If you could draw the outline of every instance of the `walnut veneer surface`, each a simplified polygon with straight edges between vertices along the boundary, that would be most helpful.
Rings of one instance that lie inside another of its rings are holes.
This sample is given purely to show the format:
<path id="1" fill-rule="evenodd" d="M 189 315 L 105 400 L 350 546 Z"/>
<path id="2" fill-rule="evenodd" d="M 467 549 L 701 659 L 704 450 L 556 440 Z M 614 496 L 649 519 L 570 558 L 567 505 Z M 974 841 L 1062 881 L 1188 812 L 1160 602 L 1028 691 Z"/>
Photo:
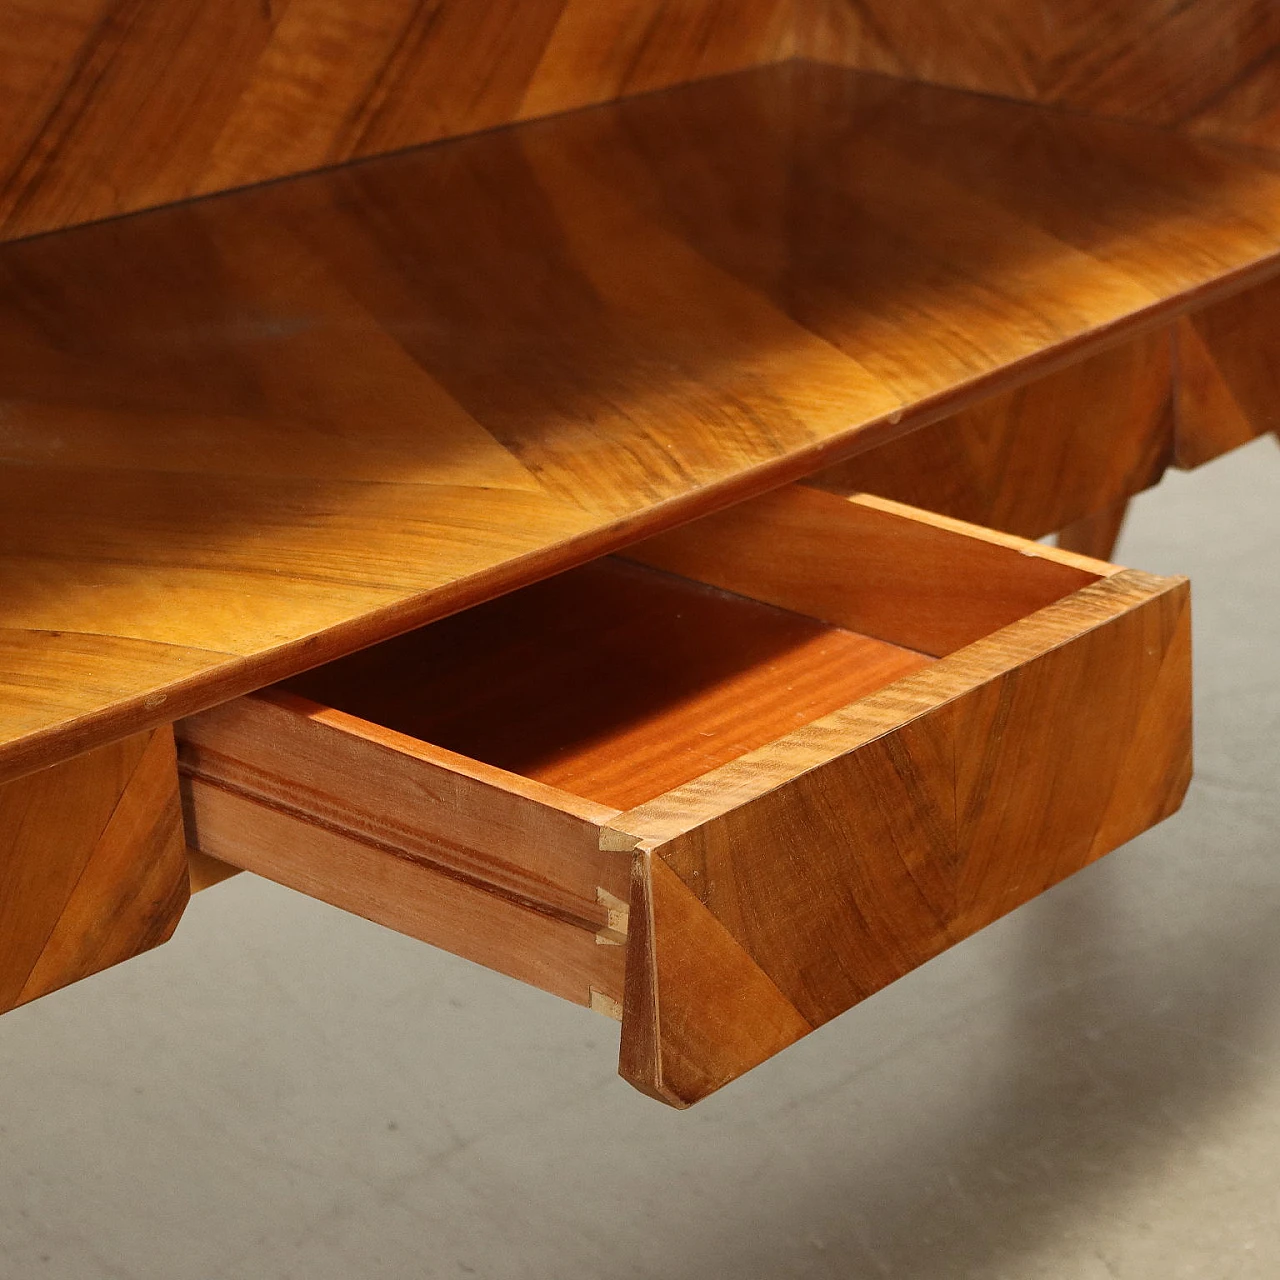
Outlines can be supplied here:
<path id="1" fill-rule="evenodd" d="M 169 938 L 188 904 L 189 884 L 172 728 L 168 726 L 118 741 L 0 787 L 0 1013 L 150 949 Z"/>
<path id="2" fill-rule="evenodd" d="M 743 68 L 776 62 L 797 50 L 824 60 L 1275 146 L 1280 139 L 1280 8 L 1268 0 L 885 0 L 421 0 L 0 0 L 0 239 L 23 236 Z"/>
<path id="3" fill-rule="evenodd" d="M 799 47 L 818 58 L 907 77 L 1152 123 L 1260 146 L 1280 147 L 1280 6 L 1272 0 L 967 0 L 961 4 L 932 0 L 803 0 L 800 9 Z"/>
<path id="4" fill-rule="evenodd" d="M 793 0 L 588 0 L 57 0 L 0 0 L 0 240 L 22 236 L 375 154 L 778 59 L 794 39 Z"/>
<path id="5" fill-rule="evenodd" d="M 1280 265 L 1280 176 L 1262 159 L 1154 130 L 792 62 L 269 186 L 0 247 L 0 779 L 203 708 L 788 480 L 1270 277 Z"/>

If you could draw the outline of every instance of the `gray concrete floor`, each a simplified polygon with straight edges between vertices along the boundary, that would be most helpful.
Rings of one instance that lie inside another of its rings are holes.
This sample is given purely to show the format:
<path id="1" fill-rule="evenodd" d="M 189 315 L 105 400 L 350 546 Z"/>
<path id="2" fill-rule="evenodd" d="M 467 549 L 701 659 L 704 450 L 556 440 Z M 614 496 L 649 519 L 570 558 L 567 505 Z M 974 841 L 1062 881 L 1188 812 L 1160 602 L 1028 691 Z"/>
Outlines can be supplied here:
<path id="1" fill-rule="evenodd" d="M 1198 688 L 1198 776 L 1182 814 L 879 995 L 687 1114 L 646 1101 L 616 1079 L 613 1023 L 261 881 L 242 876 L 197 898 L 174 941 L 157 952 L 4 1017 L 0 1029 L 0 1280 L 338 1280 L 449 1277 L 707 1280 L 777 1277 L 887 1277 L 929 1280 L 1206 1280 L 1280 1277 L 1280 449 L 1267 439 L 1191 476 L 1173 476 L 1139 503 L 1117 558 L 1150 570 L 1190 572 L 1195 582 Z"/>

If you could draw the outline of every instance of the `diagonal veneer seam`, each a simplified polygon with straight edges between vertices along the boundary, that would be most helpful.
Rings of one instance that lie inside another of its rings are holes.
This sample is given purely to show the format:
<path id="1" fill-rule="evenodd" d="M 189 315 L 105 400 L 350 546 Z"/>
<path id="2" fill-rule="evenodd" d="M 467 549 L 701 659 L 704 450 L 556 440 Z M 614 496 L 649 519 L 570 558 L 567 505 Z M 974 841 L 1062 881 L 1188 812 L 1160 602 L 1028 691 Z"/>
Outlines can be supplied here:
<path id="1" fill-rule="evenodd" d="M 50 941 L 54 935 L 67 908 L 88 871 L 106 833 L 110 828 L 135 778 L 153 753 L 163 754 L 165 735 L 161 732 L 154 732 L 129 774 L 102 826 L 94 837 L 74 882 L 69 886 L 57 913 L 50 918 L 49 926 L 41 940 L 38 948 L 34 948 L 31 962 L 18 987 L 18 1004 L 30 998 L 23 995 Z M 158 740 L 161 744 L 159 748 L 155 747 Z"/>

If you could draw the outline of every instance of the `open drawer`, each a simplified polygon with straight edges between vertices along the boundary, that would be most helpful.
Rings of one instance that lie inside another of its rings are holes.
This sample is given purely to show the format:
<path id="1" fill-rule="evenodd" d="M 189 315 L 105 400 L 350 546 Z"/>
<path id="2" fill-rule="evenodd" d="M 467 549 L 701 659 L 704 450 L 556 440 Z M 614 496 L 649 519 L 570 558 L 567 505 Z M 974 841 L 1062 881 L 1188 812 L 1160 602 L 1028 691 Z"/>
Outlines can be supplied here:
<path id="1" fill-rule="evenodd" d="M 1187 583 L 1128 571 L 890 503 L 793 487 L 741 505 L 326 666 L 178 724 L 189 840 L 193 847 L 622 1019 L 621 1073 L 636 1086 L 676 1106 L 699 1099 L 926 960 L 1175 811 L 1190 777 L 1190 642 Z"/>

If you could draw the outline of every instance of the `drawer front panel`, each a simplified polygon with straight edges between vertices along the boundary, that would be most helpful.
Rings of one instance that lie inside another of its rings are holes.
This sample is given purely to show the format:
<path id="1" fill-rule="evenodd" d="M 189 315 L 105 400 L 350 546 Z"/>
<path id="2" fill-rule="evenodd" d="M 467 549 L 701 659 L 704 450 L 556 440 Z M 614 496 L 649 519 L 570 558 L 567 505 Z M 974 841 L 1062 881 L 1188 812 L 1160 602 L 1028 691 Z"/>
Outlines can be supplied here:
<path id="1" fill-rule="evenodd" d="M 813 727 L 617 821 L 640 841 L 645 886 L 635 897 L 622 1070 L 641 1089 L 678 1106 L 696 1101 L 777 1050 L 780 1026 L 797 1038 L 1177 810 L 1190 776 L 1190 634 L 1187 584 L 1126 572 L 1094 585 Z M 725 991 L 732 992 L 740 1057 L 697 1051 L 724 1015 Z M 703 951 L 717 963 L 680 962 Z M 795 1016 L 780 1019 L 779 997 Z"/>

